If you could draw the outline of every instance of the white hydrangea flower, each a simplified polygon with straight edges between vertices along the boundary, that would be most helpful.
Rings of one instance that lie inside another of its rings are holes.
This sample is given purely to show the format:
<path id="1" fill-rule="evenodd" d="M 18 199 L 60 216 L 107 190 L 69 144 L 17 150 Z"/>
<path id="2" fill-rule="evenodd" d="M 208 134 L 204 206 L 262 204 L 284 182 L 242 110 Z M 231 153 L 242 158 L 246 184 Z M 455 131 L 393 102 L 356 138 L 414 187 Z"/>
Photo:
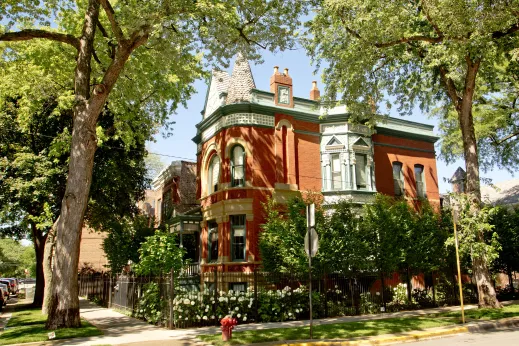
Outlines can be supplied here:
<path id="1" fill-rule="evenodd" d="M 237 311 L 239 311 L 239 308 L 237 307 L 234 309 Z"/>
<path id="2" fill-rule="evenodd" d="M 195 302 L 193 301 L 191 301 L 191 305 L 195 305 Z"/>
<path id="3" fill-rule="evenodd" d="M 237 317 L 240 318 L 241 316 L 241 314 L 237 314 Z"/>
<path id="4" fill-rule="evenodd" d="M 243 321 L 246 321 L 247 319 L 247 317 L 243 317 Z"/>
<path id="5" fill-rule="evenodd" d="M 203 319 L 206 320 L 209 318 L 207 316 L 203 316 Z"/>
<path id="6" fill-rule="evenodd" d="M 183 303 L 187 305 L 190 304 L 190 300 L 186 298 L 186 299 L 183 300 Z"/>

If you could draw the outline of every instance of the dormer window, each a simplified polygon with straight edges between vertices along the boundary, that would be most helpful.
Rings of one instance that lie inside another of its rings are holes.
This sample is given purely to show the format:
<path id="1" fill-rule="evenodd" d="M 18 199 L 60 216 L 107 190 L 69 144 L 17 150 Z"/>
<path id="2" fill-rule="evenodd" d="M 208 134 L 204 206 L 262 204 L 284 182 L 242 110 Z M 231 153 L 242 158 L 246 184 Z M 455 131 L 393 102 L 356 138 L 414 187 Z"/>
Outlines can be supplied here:
<path id="1" fill-rule="evenodd" d="M 238 145 L 233 147 L 231 157 L 231 185 L 234 187 L 243 187 L 245 184 L 245 152 L 242 146 Z"/>
<path id="2" fill-rule="evenodd" d="M 215 193 L 218 189 L 219 178 L 220 172 L 220 160 L 218 156 L 214 155 L 210 162 L 208 169 L 208 180 L 207 184 L 208 188 L 208 194 Z"/>

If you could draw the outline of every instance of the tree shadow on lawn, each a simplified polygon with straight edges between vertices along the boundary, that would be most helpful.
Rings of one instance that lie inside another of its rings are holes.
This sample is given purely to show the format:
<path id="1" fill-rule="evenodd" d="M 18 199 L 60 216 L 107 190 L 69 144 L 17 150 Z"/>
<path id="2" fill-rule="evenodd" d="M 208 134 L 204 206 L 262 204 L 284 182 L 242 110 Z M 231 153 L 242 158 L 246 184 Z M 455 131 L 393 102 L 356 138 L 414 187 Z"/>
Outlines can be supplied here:
<path id="1" fill-rule="evenodd" d="M 50 331 L 45 329 L 45 323 L 48 316 L 41 314 L 41 308 L 37 308 L 33 307 L 29 304 L 15 306 L 12 316 L 3 332 L 0 332 L 0 345 L 16 343 L 22 343 L 48 340 L 48 334 Z M 62 339 L 78 337 L 87 337 L 101 335 L 103 332 L 82 318 L 80 328 L 66 328 L 55 330 L 56 339 Z"/>

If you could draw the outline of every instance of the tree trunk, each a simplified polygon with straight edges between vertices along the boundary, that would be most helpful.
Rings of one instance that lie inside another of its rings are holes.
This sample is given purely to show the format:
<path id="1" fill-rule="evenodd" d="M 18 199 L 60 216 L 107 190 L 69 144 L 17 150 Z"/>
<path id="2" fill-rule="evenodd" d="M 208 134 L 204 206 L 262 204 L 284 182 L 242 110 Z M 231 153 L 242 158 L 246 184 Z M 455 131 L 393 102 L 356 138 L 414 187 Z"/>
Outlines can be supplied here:
<path id="1" fill-rule="evenodd" d="M 84 216 L 86 210 L 91 182 L 94 157 L 97 145 L 95 127 L 97 119 L 101 109 L 98 110 L 89 103 L 91 62 L 96 25 L 98 19 L 100 5 L 97 0 L 89 0 L 82 32 L 75 73 L 75 100 L 73 126 L 68 176 L 65 193 L 62 202 L 60 215 L 56 223 L 56 239 L 52 291 L 49 302 L 46 328 L 51 329 L 74 327 L 80 327 L 78 288 L 78 270 L 80 239 Z"/>
<path id="2" fill-rule="evenodd" d="M 33 237 L 33 242 L 35 251 L 36 259 L 36 282 L 33 303 L 31 304 L 35 307 L 42 307 L 43 304 L 45 283 L 43 267 L 44 255 L 44 249 L 46 241 L 47 236 L 42 235 L 40 230 L 37 229 L 35 224 L 31 224 L 32 231 Z"/>
<path id="3" fill-rule="evenodd" d="M 502 307 L 500 303 L 497 299 L 495 289 L 491 283 L 491 279 L 487 265 L 486 261 L 481 258 L 473 258 L 473 270 L 477 285 L 478 293 L 478 299 L 479 297 L 478 306 L 481 308 L 500 308 Z"/>
<path id="4" fill-rule="evenodd" d="M 481 199 L 478 152 L 472 113 L 473 100 L 477 73 L 479 68 L 480 61 L 467 57 L 467 70 L 465 78 L 465 87 L 462 98 L 457 104 L 456 109 L 458 113 L 463 145 L 466 170 L 466 191 L 470 196 L 473 207 L 480 209 Z M 492 287 L 491 280 L 486 260 L 483 256 L 482 258 L 473 258 L 473 270 L 476 280 L 478 290 L 480 307 L 491 307 L 496 308 L 501 306 L 496 297 L 495 289 Z M 484 237 L 481 233 L 477 236 L 479 242 L 484 242 Z"/>
<path id="5" fill-rule="evenodd" d="M 53 275 L 52 266 L 52 262 L 53 254 L 55 246 L 55 225 L 49 230 L 49 231 L 45 245 L 44 252 L 43 263 L 44 283 L 45 287 L 44 292 L 44 299 L 42 309 L 42 314 L 48 314 L 50 303 L 52 296 L 52 279 Z"/>
<path id="6" fill-rule="evenodd" d="M 89 0 L 84 23 L 82 34 L 79 40 L 79 47 L 74 80 L 75 90 L 75 100 L 73 126 L 68 176 L 65 194 L 62 202 L 60 215 L 56 225 L 56 244 L 54 262 L 53 285 L 46 328 L 53 329 L 64 327 L 80 327 L 78 289 L 78 270 L 80 239 L 84 216 L 87 205 L 92 177 L 94 155 L 97 147 L 96 136 L 96 123 L 109 95 L 122 71 L 131 53 L 147 41 L 153 26 L 143 25 L 127 39 L 114 19 L 112 26 L 116 32 L 118 44 L 114 58 L 104 74 L 102 82 L 94 86 L 92 94 L 90 96 L 90 67 L 93 51 L 93 47 L 96 25 L 99 15 L 99 0 Z"/>
<path id="7" fill-rule="evenodd" d="M 507 274 L 508 276 L 510 289 L 512 294 L 516 293 L 513 285 L 513 279 L 512 270 L 509 268 L 507 268 Z"/>

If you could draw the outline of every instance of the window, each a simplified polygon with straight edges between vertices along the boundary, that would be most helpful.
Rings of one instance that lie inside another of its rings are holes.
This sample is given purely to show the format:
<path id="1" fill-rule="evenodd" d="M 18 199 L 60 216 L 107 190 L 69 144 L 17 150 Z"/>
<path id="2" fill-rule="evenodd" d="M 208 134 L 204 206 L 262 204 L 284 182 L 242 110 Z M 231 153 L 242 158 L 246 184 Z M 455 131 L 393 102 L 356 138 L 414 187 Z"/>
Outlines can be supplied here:
<path id="1" fill-rule="evenodd" d="M 218 186 L 220 170 L 220 160 L 218 156 L 214 155 L 210 162 L 208 170 L 208 180 L 207 184 L 208 188 L 208 194 L 215 192 L 218 190 Z"/>
<path id="2" fill-rule="evenodd" d="M 422 198 L 426 198 L 425 187 L 424 170 L 424 166 L 419 164 L 418 164 L 414 166 L 415 175 L 416 187 L 417 197 Z"/>
<path id="3" fill-rule="evenodd" d="M 332 168 L 331 166 L 332 174 L 332 190 L 341 190 L 342 188 L 341 166 L 340 161 L 340 155 L 338 154 L 332 154 L 331 156 L 331 160 Z"/>
<path id="4" fill-rule="evenodd" d="M 237 145 L 232 149 L 231 162 L 231 182 L 232 186 L 236 187 L 245 186 L 245 154 L 244 150 L 242 146 Z"/>
<path id="5" fill-rule="evenodd" d="M 247 283 L 245 282 L 232 282 L 230 283 L 229 284 L 229 290 L 231 290 L 235 292 L 246 292 L 247 290 Z"/>
<path id="6" fill-rule="evenodd" d="M 394 188 L 394 192 L 395 196 L 400 196 L 404 195 L 404 190 L 405 192 L 404 185 L 403 170 L 403 166 L 401 162 L 393 162 L 393 174 Z"/>
<path id="7" fill-rule="evenodd" d="M 245 224 L 246 220 L 245 215 L 231 215 L 230 219 L 231 223 L 231 241 L 232 261 L 245 261 L 245 251 L 246 245 L 245 241 L 246 233 L 246 229 Z"/>
<path id="8" fill-rule="evenodd" d="M 212 221 L 211 221 L 209 222 L 208 223 L 208 261 L 210 262 L 214 262 L 218 260 L 218 226 L 216 222 Z"/>
<path id="9" fill-rule="evenodd" d="M 355 158 L 356 162 L 355 167 L 355 175 L 356 179 L 357 189 L 365 189 L 367 186 L 367 156 L 364 154 L 355 154 Z"/>

